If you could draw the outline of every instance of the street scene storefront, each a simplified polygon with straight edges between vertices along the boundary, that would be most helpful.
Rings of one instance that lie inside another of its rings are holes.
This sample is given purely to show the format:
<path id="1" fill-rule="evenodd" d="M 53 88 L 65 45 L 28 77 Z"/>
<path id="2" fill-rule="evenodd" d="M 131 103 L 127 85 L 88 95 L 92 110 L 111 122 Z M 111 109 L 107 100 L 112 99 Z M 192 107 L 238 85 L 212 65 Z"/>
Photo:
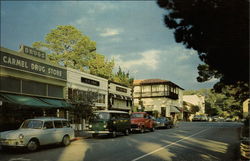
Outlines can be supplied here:
<path id="1" fill-rule="evenodd" d="M 67 89 L 66 96 L 68 100 L 73 106 L 77 108 L 79 105 L 79 111 L 77 114 L 76 111 L 71 111 L 69 115 L 69 119 L 72 125 L 75 129 L 80 130 L 86 127 L 85 126 L 86 117 L 91 111 L 92 110 L 88 111 L 84 108 L 93 108 L 93 110 L 107 110 L 108 106 L 108 80 L 103 78 L 73 69 L 69 68 L 67 68 Z M 84 118 L 78 117 L 79 112 L 81 112 L 86 113 Z"/>
<path id="2" fill-rule="evenodd" d="M 132 110 L 133 101 L 132 96 L 132 89 L 128 87 L 115 82 L 109 81 L 108 89 L 109 95 L 109 105 L 108 105 L 110 110 L 119 110 L 126 111 L 128 112 Z"/>
<path id="3" fill-rule="evenodd" d="M 40 117 L 41 116 L 68 117 L 68 110 L 73 107 L 65 101 L 65 95 L 67 76 L 66 69 L 49 63 L 45 53 L 26 46 L 21 46 L 18 52 L 1 47 L 0 62 L 0 127 L 0 131 L 14 129 L 18 127 L 22 121 L 28 118 Z"/>

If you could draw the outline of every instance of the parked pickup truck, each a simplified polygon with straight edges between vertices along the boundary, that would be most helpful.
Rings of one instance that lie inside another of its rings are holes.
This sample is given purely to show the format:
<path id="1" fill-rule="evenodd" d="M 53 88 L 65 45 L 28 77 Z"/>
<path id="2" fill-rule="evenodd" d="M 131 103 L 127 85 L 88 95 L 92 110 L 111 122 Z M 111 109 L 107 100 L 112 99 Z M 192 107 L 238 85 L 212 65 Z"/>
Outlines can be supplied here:
<path id="1" fill-rule="evenodd" d="M 146 131 L 144 130 L 149 130 L 153 132 L 155 129 L 154 125 L 154 121 L 151 119 L 150 115 L 145 112 L 135 112 L 131 114 L 131 130 L 134 131 L 140 131 L 138 132 L 143 133 Z"/>

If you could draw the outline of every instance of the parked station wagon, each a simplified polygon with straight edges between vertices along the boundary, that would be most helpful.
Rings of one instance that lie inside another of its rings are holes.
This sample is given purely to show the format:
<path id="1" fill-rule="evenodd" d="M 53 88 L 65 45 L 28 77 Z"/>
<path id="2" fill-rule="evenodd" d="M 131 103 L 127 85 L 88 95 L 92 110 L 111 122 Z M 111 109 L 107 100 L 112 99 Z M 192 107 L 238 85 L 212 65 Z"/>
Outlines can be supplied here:
<path id="1" fill-rule="evenodd" d="M 131 126 L 130 121 L 130 116 L 128 112 L 120 111 L 114 111 L 112 110 L 106 111 L 102 110 L 104 111 L 98 111 L 94 112 L 93 116 L 91 117 L 89 125 L 89 129 L 88 133 L 91 133 L 93 137 L 95 137 L 100 134 L 107 134 L 111 136 L 111 137 L 115 137 L 118 135 L 116 134 L 122 133 L 126 135 L 129 135 L 130 130 Z"/>
<path id="2" fill-rule="evenodd" d="M 70 144 L 70 140 L 74 138 L 74 129 L 71 128 L 69 123 L 66 119 L 60 118 L 52 118 L 44 117 L 42 118 L 38 118 L 25 120 L 22 124 L 19 129 L 15 130 L 8 131 L 2 132 L 0 134 L 0 146 L 5 147 L 27 147 L 28 151 L 33 151 L 37 150 L 40 145 L 44 145 L 56 143 L 60 143 L 66 146 Z"/>

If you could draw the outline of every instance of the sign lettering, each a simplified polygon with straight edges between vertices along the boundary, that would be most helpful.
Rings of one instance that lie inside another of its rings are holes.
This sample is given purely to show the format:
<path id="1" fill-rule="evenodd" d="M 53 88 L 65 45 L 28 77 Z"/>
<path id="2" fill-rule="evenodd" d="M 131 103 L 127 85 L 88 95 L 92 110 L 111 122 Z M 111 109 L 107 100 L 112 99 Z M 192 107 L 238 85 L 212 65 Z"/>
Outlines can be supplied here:
<path id="1" fill-rule="evenodd" d="M 43 75 L 61 79 L 66 80 L 67 78 L 67 74 L 66 70 L 61 68 L 46 64 L 38 62 L 28 59 L 18 56 L 9 54 L 4 52 L 1 52 L 0 55 L 0 65 L 2 66 L 9 67 L 17 69 L 24 71 L 28 71 L 37 74 L 41 74 Z"/>
<path id="2" fill-rule="evenodd" d="M 36 57 L 43 59 L 46 59 L 46 53 L 30 47 L 22 45 L 20 48 L 21 48 L 21 52 L 22 51 L 26 54 Z"/>
<path id="3" fill-rule="evenodd" d="M 127 93 L 127 89 L 116 86 L 116 91 Z"/>
<path id="4" fill-rule="evenodd" d="M 81 78 L 81 82 L 84 83 L 96 86 L 100 86 L 100 82 L 98 81 L 97 81 L 90 79 L 82 77 Z"/>

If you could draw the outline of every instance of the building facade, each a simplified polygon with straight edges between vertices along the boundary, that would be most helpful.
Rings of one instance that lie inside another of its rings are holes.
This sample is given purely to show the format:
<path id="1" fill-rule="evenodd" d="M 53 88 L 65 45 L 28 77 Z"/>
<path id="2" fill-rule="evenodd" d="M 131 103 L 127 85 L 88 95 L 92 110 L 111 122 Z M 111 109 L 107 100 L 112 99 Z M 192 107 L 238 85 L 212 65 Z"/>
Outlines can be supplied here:
<path id="1" fill-rule="evenodd" d="M 132 93 L 132 89 L 128 87 L 121 84 L 115 82 L 109 81 L 108 88 L 109 98 L 108 105 L 108 109 L 111 110 L 116 110 L 129 111 L 127 112 L 131 111 L 132 106 L 133 104 Z"/>
<path id="2" fill-rule="evenodd" d="M 193 106 L 197 106 L 201 109 L 196 113 L 205 114 L 205 96 L 197 95 L 184 95 L 183 97 L 183 101 L 188 102 L 186 103 L 193 105 Z M 192 106 L 187 106 L 188 110 L 190 110 L 190 107 Z"/>
<path id="3" fill-rule="evenodd" d="M 177 119 L 182 119 L 183 96 L 183 88 L 182 88 L 175 84 L 170 81 L 158 79 L 147 79 L 145 80 L 135 80 L 133 84 L 133 91 L 134 105 L 138 107 L 138 110 L 143 110 L 148 112 L 149 113 L 154 113 L 156 112 L 158 116 L 166 116 L 168 117 L 173 116 L 173 117 L 177 116 L 179 118 Z"/>
<path id="4" fill-rule="evenodd" d="M 17 128 L 24 119 L 30 118 L 38 116 L 54 116 L 63 117 L 67 118 L 67 110 L 72 106 L 65 101 L 65 94 L 67 79 L 67 74 L 66 69 L 60 66 L 53 65 L 49 63 L 45 53 L 29 47 L 25 46 L 21 46 L 18 52 L 1 47 L 0 62 L 0 121 L 2 129 L 0 130 L 6 130 L 6 128 Z"/>

